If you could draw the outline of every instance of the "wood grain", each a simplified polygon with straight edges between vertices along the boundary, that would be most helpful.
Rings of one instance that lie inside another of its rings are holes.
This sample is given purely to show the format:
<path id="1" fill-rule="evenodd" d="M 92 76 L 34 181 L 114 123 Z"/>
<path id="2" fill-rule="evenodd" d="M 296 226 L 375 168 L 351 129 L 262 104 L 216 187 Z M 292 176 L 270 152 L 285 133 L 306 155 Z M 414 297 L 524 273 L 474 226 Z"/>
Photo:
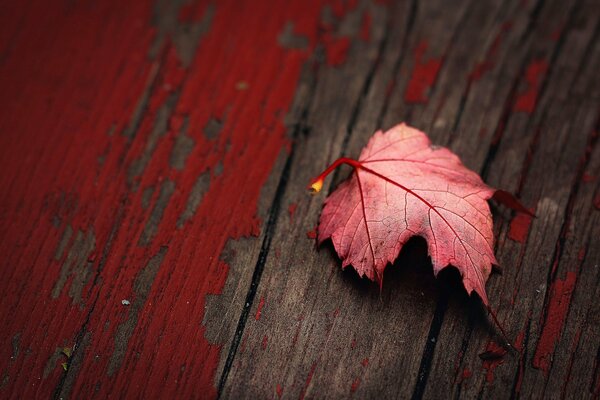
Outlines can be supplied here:
<path id="1" fill-rule="evenodd" d="M 598 141 L 600 113 L 600 9 L 594 0 L 482 1 L 297 1 L 281 2 L 156 0 L 153 4 L 138 2 L 24 2 L 0 12 L 0 205 L 1 263 L 0 398 L 182 397 L 187 398 L 597 398 L 600 394 L 600 245 L 600 148 Z M 516 193 L 537 216 L 532 219 L 493 205 L 497 257 L 503 273 L 491 275 L 487 288 L 491 304 L 516 350 L 488 357 L 504 343 L 477 299 L 466 296 L 457 271 L 449 267 L 434 278 L 423 240 L 413 239 L 385 274 L 383 290 L 341 265 L 330 243 L 317 248 L 314 235 L 323 200 L 350 172 L 342 167 L 328 180 L 322 194 L 312 197 L 305 188 L 310 179 L 341 155 L 356 157 L 373 132 L 404 121 L 429 133 L 434 143 L 450 147 L 491 185 Z"/>

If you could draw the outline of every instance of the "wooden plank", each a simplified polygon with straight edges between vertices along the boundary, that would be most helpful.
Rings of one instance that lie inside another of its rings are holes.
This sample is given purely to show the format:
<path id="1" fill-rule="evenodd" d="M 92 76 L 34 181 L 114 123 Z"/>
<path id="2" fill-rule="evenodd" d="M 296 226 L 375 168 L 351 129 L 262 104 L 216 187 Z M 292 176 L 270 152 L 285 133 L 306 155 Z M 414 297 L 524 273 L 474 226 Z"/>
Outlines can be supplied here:
<path id="1" fill-rule="evenodd" d="M 539 397 L 549 380 L 543 374 L 544 365 L 535 361 L 536 348 L 540 345 L 540 334 L 546 295 L 551 296 L 549 271 L 553 268 L 555 247 L 561 235 L 561 229 L 570 192 L 578 177 L 578 164 L 595 123 L 597 109 L 592 96 L 584 96 L 590 102 L 580 114 L 574 111 L 583 104 L 565 95 L 586 58 L 586 49 L 592 42 L 595 27 L 593 22 L 583 31 L 566 26 L 562 41 L 555 41 L 548 33 L 552 26 L 559 26 L 563 18 L 569 15 L 566 3 L 545 3 L 540 10 L 538 28 L 532 31 L 530 50 L 522 71 L 525 80 L 533 62 L 538 59 L 547 60 L 551 66 L 542 85 L 536 108 L 530 118 L 527 112 L 515 110 L 518 98 L 508 105 L 512 110 L 507 120 L 499 146 L 489 167 L 488 182 L 519 193 L 525 204 L 535 208 L 538 216 L 529 228 L 527 219 L 522 226 L 516 220 L 510 224 L 505 219 L 496 219 L 501 224 L 496 255 L 504 268 L 503 276 L 491 279 L 490 296 L 497 298 L 499 316 L 510 333 L 511 339 L 524 348 L 522 357 L 515 354 L 490 362 L 478 360 L 476 356 L 492 345 L 488 334 L 476 333 L 483 328 L 471 323 L 466 330 L 464 320 L 446 328 L 439 337 L 431 377 L 448 377 L 457 395 L 510 397 L 520 394 L 526 397 Z M 573 15 L 588 15 L 591 21 L 597 18 L 592 9 L 584 6 L 582 10 L 575 10 Z M 571 396 L 584 398 L 591 396 L 582 384 Z M 445 360 L 447 353 L 457 354 L 457 364 L 451 367 Z M 439 387 L 431 386 L 426 394 L 433 395 L 442 393 Z M 597 83 L 594 76 L 588 75 L 588 87 L 592 90 Z M 459 320 L 459 310 L 456 310 L 450 319 Z M 526 93 L 527 86 L 523 85 L 516 93 Z M 560 397 L 557 393 L 548 392 L 547 397 Z M 565 379 L 557 380 L 558 385 L 565 385 Z M 569 156 L 562 156 L 567 148 Z"/>
<path id="2" fill-rule="evenodd" d="M 316 44 L 322 3 L 290 2 L 273 9 L 268 3 L 159 1 L 155 4 L 57 4 L 48 12 L 46 2 L 32 2 L 2 14 L 2 61 L 2 187 L 2 270 L 5 275 L 0 311 L 6 326 L 2 329 L 1 394 L 14 397 L 147 396 L 215 396 L 224 348 L 229 348 L 246 296 L 223 297 L 224 315 L 216 323 L 209 312 L 203 325 L 206 303 L 217 313 L 219 308 L 205 297 L 239 285 L 245 290 L 250 284 L 263 237 L 228 245 L 231 240 L 259 236 L 291 145 L 283 120 L 296 94 L 301 71 Z M 308 39 L 288 49 L 277 40 L 291 21 L 294 33 Z M 236 269 L 224 290 L 229 267 Z"/>
<path id="3" fill-rule="evenodd" d="M 1 282 L 0 397 L 187 397 L 446 398 L 596 398 L 600 393 L 599 252 L 600 156 L 597 136 L 600 105 L 599 9 L 593 0 L 487 1 L 357 1 L 223 2 L 157 0 L 154 5 L 108 2 L 77 4 L 24 3 L 0 13 L 0 185 Z M 429 133 L 435 143 L 450 147 L 491 184 L 517 193 L 538 216 L 531 220 L 494 206 L 497 253 L 504 273 L 491 276 L 487 291 L 500 320 L 520 351 L 482 361 L 480 353 L 499 348 L 500 339 L 476 299 L 467 298 L 456 271 L 447 269 L 434 279 L 423 241 L 414 240 L 386 272 L 383 290 L 341 267 L 331 245 L 315 248 L 315 229 L 324 196 L 347 176 L 348 170 L 338 170 L 319 197 L 307 194 L 305 184 L 339 155 L 356 156 L 375 129 L 389 127 L 403 120 Z"/>
<path id="4" fill-rule="evenodd" d="M 297 205 L 293 220 L 282 210 L 274 240 L 275 252 L 267 261 L 253 310 L 257 317 L 249 320 L 244 331 L 244 345 L 236 355 L 224 396 L 342 397 L 409 396 L 433 398 L 453 396 L 538 397 L 540 388 L 570 385 L 570 392 L 547 388 L 544 396 L 591 397 L 595 371 L 581 376 L 578 387 L 570 383 L 572 368 L 554 368 L 555 381 L 544 375 L 544 364 L 530 361 L 543 345 L 544 316 L 558 290 L 556 277 L 545 283 L 553 265 L 553 253 L 560 236 L 574 182 L 581 176 L 580 161 L 597 122 L 597 96 L 581 93 L 582 102 L 563 95 L 588 60 L 586 52 L 593 45 L 597 19 L 592 4 L 550 2 L 527 5 L 517 2 L 493 5 L 477 3 L 431 24 L 437 8 L 419 7 L 414 28 L 408 42 L 415 53 L 396 57 L 399 64 L 395 90 L 383 105 L 373 99 L 385 99 L 390 77 L 375 75 L 352 134 L 345 154 L 356 155 L 383 115 L 384 128 L 403 118 L 432 133 L 435 142 L 452 146 L 475 170 L 482 170 L 492 184 L 523 194 L 525 204 L 536 207 L 538 217 L 531 227 L 526 245 L 519 242 L 518 220 L 510 231 L 509 213 L 500 209 L 497 223 L 499 260 L 505 267 L 504 275 L 492 277 L 490 295 L 513 340 L 523 347 L 527 328 L 526 355 L 483 361 L 478 357 L 498 339 L 475 302 L 466 298 L 455 275 L 445 274 L 450 283 L 433 280 L 423 268 L 424 260 L 403 258 L 395 264 L 406 269 L 389 271 L 380 299 L 375 288 L 358 280 L 350 270 L 342 273 L 330 247 L 311 255 L 311 244 L 296 239 L 313 226 L 319 202 L 302 195 L 302 187 L 291 187 L 283 199 Z M 309 137 L 295 148 L 304 155 L 291 172 L 292 181 L 308 181 L 314 158 L 312 148 L 323 148 L 323 138 Z M 597 284 L 594 278 L 580 307 L 587 312 Z M 565 315 L 564 326 L 585 324 L 587 331 L 593 334 L 593 325 Z M 418 68 L 418 76 L 433 87 L 410 86 Z M 586 87 L 594 94 L 598 79 L 588 73 Z M 341 153 L 329 151 L 317 171 Z M 595 350 L 583 357 L 585 365 L 594 364 Z M 573 334 L 559 335 L 560 343 L 573 343 Z M 585 243 L 593 237 L 589 227 L 579 238 Z M 312 125 L 328 127 L 329 120 L 318 121 L 318 113 Z M 565 349 L 563 365 L 573 362 Z M 593 212 L 589 200 L 583 212 Z M 398 48 L 402 39 L 387 45 Z M 423 43 L 436 43 L 427 47 L 423 56 Z M 434 61 L 443 60 L 438 71 Z M 388 71 L 384 61 L 380 70 Z"/>
<path id="5" fill-rule="evenodd" d="M 314 241 L 298 242 L 295 238 L 315 228 L 316 216 L 322 202 L 307 198 L 302 186 L 295 186 L 286 196 L 286 200 L 297 205 L 293 225 L 289 225 L 289 217 L 283 212 L 279 218 L 284 227 L 274 241 L 278 255 L 270 259 L 265 267 L 264 289 L 257 294 L 261 299 L 256 308 L 262 304 L 259 321 L 249 319 L 243 352 L 237 355 L 230 381 L 231 388 L 226 388 L 225 395 L 238 396 L 243 392 L 251 396 L 281 392 L 290 397 L 320 393 L 319 388 L 326 388 L 330 396 L 349 395 L 353 390 L 363 394 L 392 396 L 403 388 L 413 386 L 417 370 L 409 374 L 398 374 L 398 367 L 404 366 L 408 370 L 420 362 L 420 352 L 402 351 L 403 343 L 414 343 L 414 331 L 427 332 L 430 319 L 421 319 L 419 311 L 407 315 L 389 314 L 390 309 L 400 309 L 404 299 L 413 295 L 431 302 L 434 283 L 430 276 L 425 286 L 417 284 L 429 271 L 412 270 L 403 280 L 387 280 L 389 292 L 384 291 L 385 307 L 380 303 L 378 289 L 372 286 L 367 294 L 361 294 L 369 285 L 357 286 L 362 291 L 348 290 L 353 272 L 339 273 L 339 262 L 328 253 L 328 276 L 323 278 L 323 250 L 318 255 L 313 252 Z M 383 61 L 373 77 L 373 84 L 368 90 L 349 142 L 355 154 L 378 124 L 386 102 L 386 92 L 403 57 L 410 60 L 411 54 L 397 53 L 413 14 L 408 8 L 399 8 L 388 14 L 409 17 L 406 23 L 396 24 L 390 20 L 390 39 L 380 57 Z M 308 144 L 298 143 L 297 147 L 303 154 L 292 177 L 293 181 L 305 182 L 342 152 L 328 150 L 316 155 L 314 150 L 328 145 L 325 137 L 307 137 Z M 319 103 L 312 127 L 319 132 L 335 129 L 341 122 L 330 119 Z M 421 29 L 430 16 L 440 12 L 442 4 L 423 9 L 417 17 L 416 30 Z M 343 81 L 343 76 L 330 86 L 318 87 L 317 91 L 336 92 Z M 447 24 L 457 25 L 465 9 L 459 8 Z M 286 268 L 289 260 L 302 260 L 300 267 Z M 394 385 L 367 384 L 373 382 L 394 381 Z M 358 61 L 352 60 L 346 68 L 353 69 Z M 382 368 L 392 363 L 397 368 Z M 411 326 L 415 331 L 406 330 L 404 326 Z M 405 77 L 398 86 L 407 84 Z M 431 295 L 425 298 L 423 291 Z M 358 332 L 354 324 L 360 324 Z"/>

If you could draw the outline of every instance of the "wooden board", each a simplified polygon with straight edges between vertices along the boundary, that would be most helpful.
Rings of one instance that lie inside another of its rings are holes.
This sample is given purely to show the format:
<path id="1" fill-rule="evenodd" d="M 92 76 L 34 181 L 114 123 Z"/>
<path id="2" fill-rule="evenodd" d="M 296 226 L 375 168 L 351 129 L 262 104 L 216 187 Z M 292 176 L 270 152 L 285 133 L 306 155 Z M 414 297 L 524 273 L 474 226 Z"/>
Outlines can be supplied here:
<path id="1" fill-rule="evenodd" d="M 598 143 L 600 108 L 600 9 L 594 0 L 484 1 L 294 1 L 282 2 L 158 0 L 154 2 L 23 2 L 0 11 L 0 185 L 1 287 L 0 398 L 158 397 L 163 398 L 596 398 L 600 393 L 600 244 L 600 147 Z M 388 128 L 402 120 L 429 133 L 433 143 L 450 147 L 491 185 L 516 193 L 537 216 L 532 219 L 493 205 L 497 257 L 503 274 L 493 274 L 486 287 L 494 310 L 517 349 L 497 357 L 502 341 L 477 299 L 467 297 L 456 271 L 447 269 L 434 278 L 423 240 L 414 240 L 386 272 L 382 289 L 341 265 L 330 243 L 316 248 L 314 234 L 323 200 L 350 172 L 341 168 L 318 197 L 305 191 L 309 180 L 341 155 L 356 157 L 375 129 Z"/>

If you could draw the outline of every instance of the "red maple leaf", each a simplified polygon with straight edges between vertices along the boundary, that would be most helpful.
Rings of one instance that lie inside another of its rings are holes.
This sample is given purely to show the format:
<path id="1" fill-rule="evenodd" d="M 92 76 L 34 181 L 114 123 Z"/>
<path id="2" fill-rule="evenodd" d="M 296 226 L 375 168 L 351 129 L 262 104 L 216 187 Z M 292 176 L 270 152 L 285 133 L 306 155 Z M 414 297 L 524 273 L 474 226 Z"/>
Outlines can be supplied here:
<path id="1" fill-rule="evenodd" d="M 464 286 L 469 294 L 474 290 L 489 309 L 485 286 L 493 265 L 498 265 L 493 250 L 493 221 L 487 200 L 495 195 L 497 200 L 519 211 L 528 212 L 511 194 L 488 187 L 477 174 L 464 166 L 456 155 L 446 148 L 434 146 L 423 132 L 402 123 L 385 132 L 377 131 L 362 151 L 358 161 L 347 158 L 338 159 L 310 184 L 310 188 L 317 193 L 322 187 L 324 178 L 339 165 L 348 164 L 354 168 L 353 174 L 326 199 L 318 228 L 318 243 L 331 239 L 336 250 L 343 261 L 342 268 L 352 265 L 359 274 L 382 284 L 384 267 L 397 258 L 403 245 L 413 236 L 420 236 L 426 239 L 435 274 L 449 265 L 456 267 L 461 274 Z"/>

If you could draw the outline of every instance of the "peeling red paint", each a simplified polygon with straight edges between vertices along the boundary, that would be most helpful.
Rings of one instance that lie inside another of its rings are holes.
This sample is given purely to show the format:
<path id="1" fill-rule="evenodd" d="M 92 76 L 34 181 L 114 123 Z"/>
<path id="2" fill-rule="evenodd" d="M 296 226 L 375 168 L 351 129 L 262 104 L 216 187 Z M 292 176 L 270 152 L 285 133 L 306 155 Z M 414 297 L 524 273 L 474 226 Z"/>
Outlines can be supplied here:
<path id="1" fill-rule="evenodd" d="M 281 398 L 283 393 L 283 387 L 279 384 L 277 384 L 276 387 L 276 392 L 278 397 Z"/>
<path id="2" fill-rule="evenodd" d="M 245 349 L 246 349 L 248 334 L 245 334 L 242 340 L 240 347 L 240 353 L 244 353 Z"/>
<path id="3" fill-rule="evenodd" d="M 298 323 L 296 328 L 295 333 L 292 339 L 292 346 L 295 346 L 297 343 L 302 326 L 302 322 L 304 319 L 304 317 L 303 316 L 299 316 L 298 319 Z"/>
<path id="4" fill-rule="evenodd" d="M 595 208 L 600 210 L 600 193 L 599 193 L 595 195 L 593 200 L 593 204 Z"/>
<path id="5" fill-rule="evenodd" d="M 308 388 L 309 387 L 314 374 L 317 367 L 317 362 L 314 362 L 312 365 L 306 380 L 302 391 L 300 395 L 299 399 L 302 400 L 304 399 Z"/>
<path id="6" fill-rule="evenodd" d="M 425 61 L 425 54 L 429 44 L 425 41 L 420 41 L 414 51 L 415 60 L 412 73 L 405 92 L 405 101 L 408 103 L 427 103 L 429 94 L 428 92 L 434 84 L 442 64 L 442 58 L 432 58 Z"/>
<path id="7" fill-rule="evenodd" d="M 327 33 L 324 38 L 324 42 L 326 50 L 326 61 L 328 65 L 333 67 L 338 66 L 342 64 L 346 61 L 348 51 L 350 47 L 350 39 L 347 37 L 337 37 L 329 33 Z"/>
<path id="8" fill-rule="evenodd" d="M 550 35 L 550 40 L 557 42 L 560 38 L 561 37 L 565 27 L 565 23 L 561 24 L 552 31 Z"/>
<path id="9" fill-rule="evenodd" d="M 288 212 L 290 217 L 290 224 L 293 224 L 293 218 L 297 208 L 297 203 L 291 203 L 288 208 Z"/>
<path id="10" fill-rule="evenodd" d="M 358 388 L 361 382 L 360 377 L 356 377 L 352 383 L 351 388 L 351 392 L 354 393 Z"/>
<path id="11" fill-rule="evenodd" d="M 580 262 L 584 260 L 586 253 L 586 249 L 587 248 L 583 247 L 579 250 L 577 257 Z"/>
<path id="12" fill-rule="evenodd" d="M 547 375 L 550 367 L 555 346 L 560 337 L 566 319 L 570 304 L 572 293 L 577 280 L 577 274 L 572 271 L 568 271 L 564 280 L 557 279 L 552 285 L 550 291 L 550 297 L 546 312 L 546 317 L 533 359 L 532 363 L 535 368 L 540 369 Z"/>
<path id="13" fill-rule="evenodd" d="M 471 372 L 468 368 L 464 368 L 462 372 L 461 377 L 459 382 L 462 383 L 467 379 L 471 377 L 472 375 L 472 370 Z"/>
<path id="14" fill-rule="evenodd" d="M 455 372 L 457 372 L 459 368 L 463 358 L 463 354 L 464 354 L 462 350 L 460 350 L 457 355 L 457 357 L 454 364 Z"/>
<path id="15" fill-rule="evenodd" d="M 317 233 L 316 228 L 317 230 L 316 226 L 313 230 L 307 232 L 306 234 L 309 239 L 316 239 L 317 237 Z"/>
<path id="16" fill-rule="evenodd" d="M 261 191 L 283 149 L 290 145 L 280 113 L 287 111 L 295 95 L 297 82 L 311 51 L 288 51 L 277 44 L 276 37 L 284 23 L 294 21 L 294 31 L 316 43 L 322 2 L 292 2 L 278 9 L 267 3 L 224 1 L 215 3 L 202 0 L 190 2 L 173 16 L 183 22 L 199 21 L 213 9 L 212 23 L 189 54 L 191 65 L 187 67 L 176 36 L 166 28 L 152 25 L 154 11 L 151 3 L 106 1 L 90 6 L 65 0 L 49 8 L 45 2 L 22 3 L 28 7 L 15 6 L 19 32 L 0 63 L 1 101 L 4 112 L 12 118 L 0 120 L 0 157 L 4 170 L 16 173 L 0 175 L 0 182 L 6 190 L 2 205 L 4 214 L 11 216 L 10 224 L 2 224 L 0 242 L 14 268 L 13 278 L 0 280 L 1 293 L 22 293 L 0 299 L 0 311 L 19 310 L 0 334 L 0 343 L 10 342 L 10 335 L 22 331 L 23 347 L 34 349 L 33 356 L 20 358 L 16 368 L 32 372 L 13 376 L 4 389 L 23 398 L 50 397 L 64 371 L 52 369 L 39 387 L 30 386 L 29 377 L 45 375 L 39 360 L 50 358 L 52 350 L 66 337 L 75 338 L 97 298 L 89 323 L 91 337 L 85 353 L 108 354 L 93 363 L 83 363 L 73 382 L 71 397 L 92 392 L 100 380 L 98 397 L 109 397 L 112 392 L 128 398 L 139 388 L 130 382 L 162 382 L 142 388 L 136 395 L 146 397 L 150 393 L 167 397 L 189 398 L 199 389 L 208 397 L 215 397 L 214 377 L 222 354 L 221 344 L 210 343 L 205 337 L 207 327 L 189 323 L 190 317 L 202 321 L 208 294 L 221 294 L 230 268 L 219 258 L 228 241 L 259 234 L 262 222 L 256 215 Z M 109 284 L 92 286 L 92 278 L 82 291 L 82 306 L 74 305 L 67 294 L 48 299 L 62 262 L 53 258 L 66 224 L 75 231 L 95 232 L 96 251 L 87 258 L 92 277 Z M 124 368 L 108 378 L 109 362 L 114 356 L 117 328 L 131 318 L 114 296 L 118 292 L 132 292 L 138 271 L 164 246 L 169 247 L 152 281 L 146 283 L 148 301 L 140 306 L 137 322 L 122 347 Z M 185 119 L 194 142 L 183 169 L 171 168 L 170 158 L 174 142 Z M 170 183 L 175 187 L 164 200 L 147 241 L 139 241 L 162 195 L 156 189 L 148 208 L 141 207 L 144 190 Z M 200 174 L 209 172 L 210 185 L 184 225 L 177 225 Z M 209 141 L 201 132 L 211 118 L 226 115 L 218 135 Z M 334 41 L 327 50 L 333 62 L 344 62 L 346 44 Z M 0 14 L 0 30 L 17 29 L 10 12 Z M 248 80 L 248 90 L 236 91 L 235 82 Z M 172 359 L 186 359 L 186 369 L 182 372 Z M 96 334 L 107 320 L 113 321 L 102 335 Z M 180 293 L 194 293 L 195 300 L 190 302 Z M 7 349 L 1 348 L 0 361 L 8 359 Z M 177 385 L 180 380 L 193 380 L 195 385 Z M 167 113 L 166 121 L 155 127 L 163 113 Z M 33 327 L 29 322 L 32 317 L 40 322 Z M 229 39 L 229 51 L 220 51 Z M 182 340 L 195 346 L 177 346 Z M 239 349 L 244 352 L 246 336 Z"/>
<path id="17" fill-rule="evenodd" d="M 475 66 L 469 75 L 469 79 L 473 81 L 477 81 L 481 79 L 485 73 L 489 71 L 493 68 L 494 68 L 494 64 L 493 62 L 486 59 L 476 64 L 475 65 Z"/>
<path id="18" fill-rule="evenodd" d="M 261 346 L 263 350 L 265 350 L 267 346 L 268 340 L 268 336 L 266 335 L 265 334 L 262 340 Z"/>
<path id="19" fill-rule="evenodd" d="M 198 15 L 199 8 L 197 3 L 189 3 L 183 5 L 180 10 L 178 16 L 178 20 L 182 22 L 190 22 L 199 20 L 202 15 Z"/>
<path id="20" fill-rule="evenodd" d="M 361 363 L 363 367 L 367 367 L 369 363 L 369 359 L 368 358 L 364 358 Z"/>
<path id="21" fill-rule="evenodd" d="M 358 0 L 332 0 L 329 4 L 334 15 L 337 19 L 341 19 L 347 12 L 356 9 L 358 4 Z"/>
<path id="22" fill-rule="evenodd" d="M 372 18 L 369 12 L 365 10 L 364 14 L 363 12 L 363 17 L 361 26 L 360 35 L 361 40 L 366 41 L 364 42 L 369 42 L 372 22 Z"/>
<path id="23" fill-rule="evenodd" d="M 514 107 L 514 111 L 521 112 L 525 112 L 531 114 L 535 109 L 540 88 L 548 68 L 548 62 L 543 59 L 535 59 L 528 66 L 525 73 L 526 89 L 518 95 Z"/>
<path id="24" fill-rule="evenodd" d="M 504 363 L 504 357 L 507 353 L 506 349 L 494 342 L 489 342 L 486 348 L 485 352 L 479 355 L 483 362 L 483 368 L 486 369 L 486 382 L 489 384 L 493 383 L 494 379 L 494 372 L 496 368 Z"/>
<path id="25" fill-rule="evenodd" d="M 96 261 L 97 256 L 97 252 L 95 251 L 93 251 L 89 256 L 86 262 L 93 263 Z"/>
<path id="26" fill-rule="evenodd" d="M 265 300 L 261 295 L 255 316 L 255 320 L 260 320 L 262 312 L 263 306 L 264 308 Z"/>
<path id="27" fill-rule="evenodd" d="M 523 346 L 525 335 L 525 330 L 519 332 L 514 342 L 515 348 L 520 351 L 523 350 Z"/>
<path id="28" fill-rule="evenodd" d="M 476 64 L 473 70 L 472 71 L 469 75 L 469 79 L 473 81 L 476 81 L 481 79 L 485 73 L 492 69 L 494 65 L 494 64 L 488 61 L 483 61 L 481 62 Z"/>
<path id="29" fill-rule="evenodd" d="M 510 228 L 508 234 L 509 238 L 520 243 L 525 243 L 527 239 L 530 227 L 532 220 L 532 216 L 524 213 L 517 213 L 510 223 Z M 534 209 L 530 209 L 531 212 L 534 213 Z"/>
<path id="30" fill-rule="evenodd" d="M 583 182 L 588 183 L 595 181 L 596 177 L 595 176 L 590 174 L 586 172 L 586 173 L 583 174 L 582 179 Z"/>
<path id="31" fill-rule="evenodd" d="M 506 23 L 501 26 L 501 29 L 496 36 L 490 47 L 486 53 L 485 59 L 481 62 L 477 63 L 469 75 L 469 81 L 476 81 L 482 78 L 485 73 L 489 71 L 494 67 L 498 51 L 504 35 L 507 31 L 511 29 L 512 25 L 510 23 Z"/>

